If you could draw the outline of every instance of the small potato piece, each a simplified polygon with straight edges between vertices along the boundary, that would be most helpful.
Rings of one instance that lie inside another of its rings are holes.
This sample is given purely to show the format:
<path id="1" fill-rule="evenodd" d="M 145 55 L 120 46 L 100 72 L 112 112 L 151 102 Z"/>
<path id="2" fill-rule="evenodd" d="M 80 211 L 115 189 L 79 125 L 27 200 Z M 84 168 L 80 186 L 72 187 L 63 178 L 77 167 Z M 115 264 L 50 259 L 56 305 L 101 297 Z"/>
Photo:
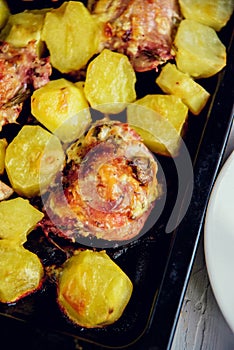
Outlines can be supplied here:
<path id="1" fill-rule="evenodd" d="M 224 68 L 226 64 L 226 47 L 223 45 L 214 29 L 193 20 L 184 19 L 186 20 L 181 21 L 175 37 L 175 41 L 174 41 L 176 52 L 175 59 L 179 70 L 186 73 L 195 78 L 207 78 L 214 75 Z"/>
<path id="2" fill-rule="evenodd" d="M 16 47 L 22 47 L 26 46 L 30 41 L 35 40 L 36 42 L 36 51 L 39 56 L 41 55 L 44 49 L 44 44 L 41 40 L 41 34 L 45 16 L 45 10 L 40 10 L 42 11 L 37 10 L 37 12 L 31 11 L 26 11 L 10 15 L 7 22 L 6 26 L 1 34 L 1 39 L 6 41 L 10 43 Z"/>
<path id="3" fill-rule="evenodd" d="M 35 227 L 38 222 L 43 218 L 44 214 L 31 205 L 28 200 L 19 197 L 0 202 L 0 240 L 5 239 L 13 241 L 18 244 L 22 244 L 26 242 L 27 236 Z"/>
<path id="4" fill-rule="evenodd" d="M 8 144 L 6 139 L 4 138 L 2 139 L 0 139 L 0 174 L 1 176 L 4 172 L 5 166 L 5 158 L 6 148 Z"/>
<path id="5" fill-rule="evenodd" d="M 77 81 L 79 82 L 75 82 L 74 85 L 78 88 L 83 91 L 84 94 L 84 89 L 85 81 Z"/>
<path id="6" fill-rule="evenodd" d="M 0 302 L 5 303 L 10 303 L 14 302 L 27 295 L 37 290 L 40 286 L 44 272 L 41 262 L 37 256 L 37 255 L 31 252 L 9 240 L 5 239 L 0 240 L 0 257 L 1 255 L 0 264 Z"/>
<path id="7" fill-rule="evenodd" d="M 103 19 L 101 20 L 106 23 L 110 22 L 114 18 L 116 18 L 116 14 L 121 13 L 121 8 L 120 3 L 119 1 L 107 0 L 88 0 L 87 6 L 90 11 L 91 12 L 97 15 Z"/>
<path id="8" fill-rule="evenodd" d="M 43 26 L 46 13 L 48 10 L 42 9 L 44 10 L 24 10 L 26 11 L 10 15 L 4 31 L 7 35 L 6 39 L 13 45 L 17 47 L 22 47 L 27 45 L 29 41 L 36 40 L 40 40 L 42 28 Z"/>
<path id="9" fill-rule="evenodd" d="M 172 95 L 146 95 L 146 96 L 127 107 L 127 122 L 139 133 L 147 147 L 153 152 L 167 156 L 177 156 L 180 148 L 182 130 L 187 118 L 188 110 L 187 106 L 183 103 L 179 97 Z"/>
<path id="10" fill-rule="evenodd" d="M 51 58 L 51 64 L 62 73 L 66 73 L 78 70 L 84 67 L 92 56 L 100 51 L 100 45 L 102 34 L 102 26 L 96 18 L 90 14 L 87 8 L 81 2 L 69 1 L 63 3 L 59 8 L 52 10 L 46 16 L 42 34 L 42 37 L 46 44 L 49 50 Z"/>
<path id="11" fill-rule="evenodd" d="M 34 91 L 31 100 L 31 111 L 38 121 L 56 135 L 64 142 L 70 142 L 82 136 L 90 124 L 91 122 L 91 116 L 89 110 L 89 105 L 84 95 L 83 88 L 68 81 L 68 80 L 62 78 L 60 79 L 51 81 L 44 86 Z"/>
<path id="12" fill-rule="evenodd" d="M 117 320 L 122 314 L 131 296 L 133 287 L 131 281 L 121 269 L 109 257 L 104 251 L 96 252 L 89 250 L 80 251 L 66 262 L 60 276 L 58 284 L 58 302 L 61 308 L 68 317 L 75 323 L 83 327 L 92 328 L 111 324 Z"/>
<path id="13" fill-rule="evenodd" d="M 2 181 L 0 179 L 0 201 L 7 199 L 14 193 L 13 189 L 6 184 Z M 1 229 L 0 231 L 0 237 L 1 235 Z"/>
<path id="14" fill-rule="evenodd" d="M 230 18 L 234 9 L 234 4 L 233 0 L 179 0 L 180 8 L 183 15 L 186 19 L 194 19 L 200 23 L 211 27 L 218 31 L 223 27 L 224 27 Z"/>
<path id="15" fill-rule="evenodd" d="M 126 103 L 135 101 L 136 97 L 135 87 L 136 79 L 135 73 L 128 59 L 125 55 L 111 51 L 105 48 L 88 66 L 84 90 L 87 99 L 92 107 L 104 113 L 119 113 L 126 107 Z"/>
<path id="16" fill-rule="evenodd" d="M 156 82 L 163 92 L 174 95 L 179 96 L 193 114 L 198 115 L 205 106 L 210 95 L 205 89 L 191 78 L 188 74 L 181 72 L 177 69 L 176 65 L 169 63 L 167 63 L 162 69 L 159 75 L 156 80 Z"/>
<path id="17" fill-rule="evenodd" d="M 0 29 L 2 29 L 6 23 L 8 18 L 10 14 L 10 12 L 7 2 L 4 0 L 0 0 Z"/>
<path id="18" fill-rule="evenodd" d="M 21 196 L 30 197 L 36 196 L 47 189 L 47 186 L 51 184 L 58 171 L 62 169 L 65 158 L 61 143 L 58 138 L 39 126 L 25 125 L 9 145 L 6 151 L 5 164 L 7 175 L 14 190 Z"/>

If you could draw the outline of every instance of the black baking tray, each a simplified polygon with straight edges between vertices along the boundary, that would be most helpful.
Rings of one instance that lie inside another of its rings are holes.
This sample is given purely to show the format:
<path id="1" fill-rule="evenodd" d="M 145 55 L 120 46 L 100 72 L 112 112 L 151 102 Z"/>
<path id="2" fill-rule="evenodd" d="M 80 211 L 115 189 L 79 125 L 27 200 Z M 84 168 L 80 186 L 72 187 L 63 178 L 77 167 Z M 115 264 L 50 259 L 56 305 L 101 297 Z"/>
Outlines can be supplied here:
<path id="1" fill-rule="evenodd" d="M 122 317 L 113 325 L 99 329 L 86 329 L 74 326 L 62 315 L 57 306 L 55 299 L 55 286 L 50 280 L 45 284 L 42 290 L 11 305 L 0 304 L 0 325 L 1 349 L 13 349 L 23 347 L 27 349 L 56 349 L 77 350 L 124 349 L 147 350 L 162 350 L 170 348 L 179 314 L 202 230 L 205 212 L 211 190 L 220 167 L 233 119 L 234 85 L 234 55 L 233 32 L 234 17 L 233 16 L 224 29 L 218 34 L 227 48 L 227 66 L 217 75 L 200 82 L 211 93 L 211 97 L 208 104 L 199 116 L 189 116 L 187 128 L 184 139 L 193 167 L 193 178 L 188 178 L 176 213 L 178 218 L 189 200 L 189 207 L 178 226 L 171 232 L 167 232 L 167 224 L 172 211 L 175 206 L 178 187 L 177 172 L 174 160 L 164 157 L 157 157 L 166 176 L 167 190 L 167 199 L 163 213 L 155 225 L 143 236 L 138 240 L 120 248 L 107 249 L 108 253 L 127 274 L 133 282 L 134 290 L 132 297 Z M 27 244 L 28 249 L 37 252 L 46 265 L 65 258 L 43 236 L 40 231 L 34 231 L 29 237 Z M 156 71 L 137 74 L 137 96 L 141 97 L 148 93 L 158 93 L 155 83 Z M 63 1 L 8 1 L 12 12 L 18 12 L 27 8 L 58 7 Z M 183 151 L 177 160 L 183 164 L 185 155 Z M 9 134 L 13 130 L 11 126 L 3 131 Z M 37 243 L 39 239 L 41 243 L 39 249 Z M 191 200 L 189 193 L 193 190 Z"/>

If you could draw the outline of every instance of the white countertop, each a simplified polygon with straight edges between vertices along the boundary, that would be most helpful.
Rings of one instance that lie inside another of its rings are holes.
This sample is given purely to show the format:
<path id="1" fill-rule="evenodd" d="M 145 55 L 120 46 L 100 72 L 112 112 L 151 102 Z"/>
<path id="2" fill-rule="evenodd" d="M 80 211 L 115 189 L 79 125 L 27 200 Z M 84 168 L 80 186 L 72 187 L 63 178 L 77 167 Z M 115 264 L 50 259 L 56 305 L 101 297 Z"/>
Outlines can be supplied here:
<path id="1" fill-rule="evenodd" d="M 207 272 L 204 254 L 204 236 L 202 234 L 188 286 L 178 322 L 171 350 L 234 350 L 234 336 L 225 319 L 221 312 L 214 296 Z M 225 153 L 224 162 L 234 148 L 234 124 L 233 126 Z"/>

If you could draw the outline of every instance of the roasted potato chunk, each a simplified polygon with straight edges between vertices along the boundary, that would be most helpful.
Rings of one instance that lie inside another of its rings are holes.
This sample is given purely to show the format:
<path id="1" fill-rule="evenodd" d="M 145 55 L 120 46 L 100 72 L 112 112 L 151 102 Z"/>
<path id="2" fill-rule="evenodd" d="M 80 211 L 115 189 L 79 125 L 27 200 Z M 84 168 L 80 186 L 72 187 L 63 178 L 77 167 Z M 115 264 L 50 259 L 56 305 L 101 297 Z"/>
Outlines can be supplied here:
<path id="1" fill-rule="evenodd" d="M 104 251 L 96 252 L 89 250 L 80 251 L 66 262 L 61 273 L 58 284 L 58 302 L 61 308 L 68 317 L 75 323 L 81 326 L 89 328 L 100 327 L 113 323 L 121 316 L 131 296 L 133 287 L 131 281 L 127 276 L 109 257 Z"/>
<path id="2" fill-rule="evenodd" d="M 0 29 L 2 29 L 6 23 L 8 18 L 10 14 L 10 11 L 6 1 L 4 0 L 0 0 Z"/>
<path id="3" fill-rule="evenodd" d="M 8 19 L 7 23 L 3 30 L 1 34 L 1 40 L 4 40 L 10 43 L 16 47 L 25 47 L 31 41 L 36 41 L 36 53 L 40 56 L 44 50 L 44 44 L 41 39 L 41 34 L 45 16 L 46 10 L 38 10 L 36 11 L 26 11 L 10 15 Z"/>
<path id="4" fill-rule="evenodd" d="M 90 124 L 91 122 L 91 116 L 89 110 L 89 105 L 85 97 L 82 87 L 74 84 L 65 79 L 60 79 L 51 81 L 41 88 L 34 91 L 34 92 L 31 98 L 31 111 L 38 121 L 56 135 L 64 142 L 70 142 L 82 136 Z"/>
<path id="5" fill-rule="evenodd" d="M 167 63 L 162 69 L 159 75 L 156 79 L 156 82 L 163 92 L 174 95 L 179 96 L 193 114 L 198 115 L 205 106 L 210 95 L 208 92 L 191 77 L 187 74 L 179 71 L 175 64 Z"/>
<path id="6" fill-rule="evenodd" d="M 153 152 L 167 156 L 177 156 L 180 148 L 182 130 L 187 118 L 188 110 L 187 106 L 184 104 L 178 96 L 170 95 L 146 95 L 146 96 L 127 107 L 127 121 L 140 135 L 148 148 Z"/>
<path id="7" fill-rule="evenodd" d="M 125 55 L 111 51 L 105 48 L 88 66 L 84 90 L 87 99 L 92 107 L 104 113 L 119 113 L 124 109 L 127 103 L 132 102 L 136 99 L 135 85 L 136 81 L 136 75 L 128 59 Z"/>
<path id="8" fill-rule="evenodd" d="M 58 138 L 39 126 L 25 125 L 20 131 L 9 145 L 6 151 L 5 164 L 7 175 L 14 190 L 21 196 L 30 197 L 36 196 L 46 190 L 48 185 L 50 185 L 57 173 L 63 166 L 64 160 L 65 158 L 61 143 Z"/>
<path id="9" fill-rule="evenodd" d="M 0 262 L 0 302 L 5 303 L 10 303 L 14 302 L 27 295 L 37 290 L 40 286 L 42 279 L 44 273 L 42 265 L 37 255 L 27 250 L 23 247 L 16 244 L 12 241 L 5 239 L 0 240 L 0 253 L 1 257 Z"/>
<path id="10" fill-rule="evenodd" d="M 234 9 L 234 4 L 233 0 L 179 0 L 180 7 L 182 13 L 185 18 L 195 20 L 203 24 L 211 27 L 218 31 L 223 27 L 224 27 L 230 18 Z"/>
<path id="11" fill-rule="evenodd" d="M 5 239 L 13 241 L 18 244 L 22 244 L 26 242 L 27 236 L 35 227 L 38 222 L 43 218 L 44 214 L 31 205 L 28 200 L 19 197 L 17 198 L 11 199 L 0 202 L 0 240 Z"/>
<path id="12" fill-rule="evenodd" d="M 181 21 L 176 34 L 174 42 L 176 53 L 175 60 L 179 70 L 186 73 L 195 78 L 207 78 L 214 75 L 224 68 L 226 64 L 226 49 L 214 29 L 193 20 L 184 19 L 186 20 Z"/>
<path id="13" fill-rule="evenodd" d="M 95 17 L 91 15 L 82 2 L 69 1 L 63 3 L 58 9 L 54 9 L 46 15 L 42 36 L 49 50 L 51 58 L 51 64 L 62 73 L 66 73 L 78 70 L 84 67 L 92 56 L 100 51 L 100 45 L 102 34 L 102 25 Z"/>
<path id="14" fill-rule="evenodd" d="M 6 139 L 4 138 L 2 139 L 0 139 L 0 174 L 1 176 L 4 172 L 5 166 L 5 158 L 6 148 L 8 144 Z"/>

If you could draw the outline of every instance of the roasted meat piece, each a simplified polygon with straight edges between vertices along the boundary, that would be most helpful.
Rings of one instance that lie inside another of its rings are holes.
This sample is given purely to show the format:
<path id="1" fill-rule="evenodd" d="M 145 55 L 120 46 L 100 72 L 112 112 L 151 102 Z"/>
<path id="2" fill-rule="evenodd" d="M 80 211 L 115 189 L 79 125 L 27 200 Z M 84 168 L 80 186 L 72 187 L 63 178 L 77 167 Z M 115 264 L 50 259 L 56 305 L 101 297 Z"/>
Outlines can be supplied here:
<path id="1" fill-rule="evenodd" d="M 108 48 L 125 54 L 128 56 L 135 70 L 140 72 L 155 69 L 161 64 L 173 58 L 172 48 L 172 44 L 176 29 L 181 18 L 178 2 L 175 0 L 91 0 L 89 3 L 89 8 L 92 13 L 100 16 L 105 23 L 105 33 L 106 40 L 104 45 Z"/>
<path id="2" fill-rule="evenodd" d="M 51 75 L 52 69 L 48 58 L 39 58 L 36 53 L 36 49 L 35 42 L 30 42 L 26 47 L 20 48 L 13 47 L 11 44 L 4 42 L 0 42 L 0 132 L 4 124 L 15 122 L 21 112 L 24 100 L 27 98 L 30 89 L 36 89 L 46 84 L 49 80 L 49 76 Z"/>
<path id="3" fill-rule="evenodd" d="M 151 211 L 158 196 L 157 169 L 157 164 L 153 156 L 142 142 L 138 134 L 127 124 L 115 121 L 99 121 L 91 127 L 86 136 L 71 145 L 67 152 L 67 164 L 63 172 L 62 187 L 60 181 L 52 187 L 48 199 L 43 207 L 47 214 L 40 224 L 46 234 L 53 233 L 75 241 L 80 241 L 80 237 L 94 237 L 104 239 L 108 241 L 120 241 L 129 240 L 138 235 Z"/>

